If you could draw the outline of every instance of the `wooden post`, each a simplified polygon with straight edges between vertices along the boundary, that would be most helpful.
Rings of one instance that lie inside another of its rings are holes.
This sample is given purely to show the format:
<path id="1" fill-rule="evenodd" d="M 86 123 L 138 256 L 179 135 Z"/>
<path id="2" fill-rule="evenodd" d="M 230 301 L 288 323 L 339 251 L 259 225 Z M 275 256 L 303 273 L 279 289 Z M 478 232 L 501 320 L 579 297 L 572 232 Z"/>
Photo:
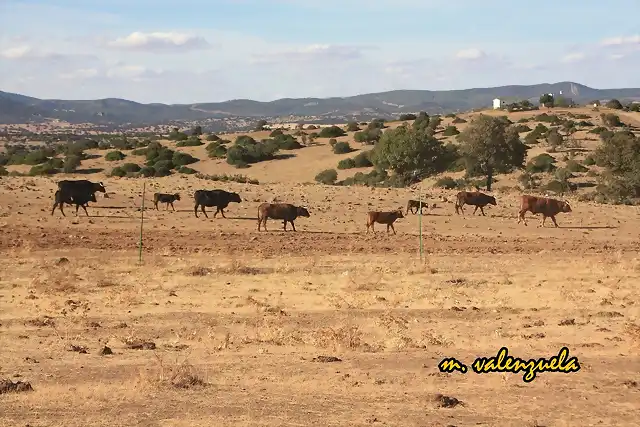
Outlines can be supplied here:
<path id="1" fill-rule="evenodd" d="M 145 193 L 146 187 L 146 182 L 143 182 L 142 202 L 141 205 L 141 222 L 140 226 L 139 245 L 139 261 L 141 264 L 142 260 L 143 238 L 143 232 L 144 210 Z"/>

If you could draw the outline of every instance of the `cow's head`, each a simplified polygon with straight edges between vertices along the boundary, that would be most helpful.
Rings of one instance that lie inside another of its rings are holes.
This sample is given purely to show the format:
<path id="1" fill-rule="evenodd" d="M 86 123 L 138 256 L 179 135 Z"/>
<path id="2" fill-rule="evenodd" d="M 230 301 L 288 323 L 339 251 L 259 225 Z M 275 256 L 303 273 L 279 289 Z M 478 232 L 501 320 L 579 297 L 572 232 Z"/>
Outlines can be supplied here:
<path id="1" fill-rule="evenodd" d="M 497 204 L 496 200 L 494 196 L 488 196 L 489 204 L 496 206 Z"/>
<path id="2" fill-rule="evenodd" d="M 404 218 L 404 216 L 401 208 L 400 208 L 395 211 L 395 213 L 397 218 Z"/>
<path id="3" fill-rule="evenodd" d="M 296 210 L 297 216 L 302 217 L 310 217 L 310 215 L 306 207 L 297 207 Z"/>
<path id="4" fill-rule="evenodd" d="M 98 182 L 100 183 L 94 183 L 94 187 L 95 191 L 99 191 L 105 193 L 106 193 L 106 190 L 102 182 Z"/>
<path id="5" fill-rule="evenodd" d="M 572 210 L 570 206 L 566 201 L 562 201 L 560 204 L 561 211 L 567 213 L 572 212 Z"/>
<path id="6" fill-rule="evenodd" d="M 234 202 L 241 203 L 241 199 L 239 195 L 240 194 L 234 193 L 230 193 L 230 202 Z"/>
<path id="7" fill-rule="evenodd" d="M 174 194 L 175 200 L 179 200 L 178 201 L 180 200 L 180 195 L 181 194 L 178 193 Z"/>

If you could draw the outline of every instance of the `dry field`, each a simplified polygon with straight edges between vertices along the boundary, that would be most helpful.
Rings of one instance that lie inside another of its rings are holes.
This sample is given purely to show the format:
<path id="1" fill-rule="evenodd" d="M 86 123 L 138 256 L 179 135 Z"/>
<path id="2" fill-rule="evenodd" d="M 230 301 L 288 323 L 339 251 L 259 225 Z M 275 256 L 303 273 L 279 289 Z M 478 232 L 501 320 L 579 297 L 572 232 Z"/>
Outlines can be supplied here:
<path id="1" fill-rule="evenodd" d="M 455 191 L 428 190 L 431 208 L 422 219 L 425 259 L 419 260 L 417 215 L 396 221 L 397 236 L 378 224 L 375 235 L 365 233 L 366 210 L 398 208 L 418 194 L 413 190 L 306 185 L 307 175 L 296 181 L 295 172 L 282 166 L 285 159 L 241 172 L 272 177 L 261 185 L 204 181 L 188 175 L 148 180 L 145 207 L 152 207 L 152 192 L 181 192 L 183 199 L 175 203 L 177 211 L 145 209 L 143 263 L 137 263 L 142 180 L 87 176 L 105 184 L 109 196 L 89 205 L 90 218 L 70 207 L 50 215 L 57 178 L 0 178 L 0 379 L 30 382 L 33 391 L 0 394 L 0 425 L 61 426 L 550 426 L 636 426 L 640 397 L 640 317 L 638 282 L 640 275 L 640 225 L 637 207 L 600 205 L 569 199 L 574 213 L 558 215 L 559 229 L 528 214 L 528 226 L 516 223 L 520 192 L 509 189 L 496 191 L 497 205 L 485 209 L 487 215 L 456 216 L 452 202 Z M 494 355 L 505 345 L 510 355 L 526 359 L 554 356 L 565 345 L 582 366 L 577 373 L 539 373 L 532 383 L 523 382 L 523 373 L 440 373 L 437 366 L 443 357 L 456 357 L 470 365 L 476 357 Z M 296 220 L 297 232 L 282 232 L 282 222 L 268 220 L 269 232 L 257 232 L 257 205 L 272 198 L 308 206 L 312 217 Z M 240 193 L 243 203 L 230 205 L 223 217 L 194 217 L 192 195 L 197 188 L 222 188 Z M 313 175 L 300 163 L 301 174 Z"/>

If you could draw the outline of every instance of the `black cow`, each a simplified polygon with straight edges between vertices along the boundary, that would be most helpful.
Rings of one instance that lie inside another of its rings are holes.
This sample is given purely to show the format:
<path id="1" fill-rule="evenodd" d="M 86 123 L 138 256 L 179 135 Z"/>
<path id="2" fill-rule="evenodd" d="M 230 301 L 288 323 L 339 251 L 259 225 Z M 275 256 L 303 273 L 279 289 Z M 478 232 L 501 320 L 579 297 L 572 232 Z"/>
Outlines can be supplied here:
<path id="1" fill-rule="evenodd" d="M 79 207 L 82 206 L 82 207 L 88 217 L 88 213 L 86 209 L 87 204 L 89 201 L 96 202 L 95 193 L 83 194 L 78 194 L 74 196 L 69 196 L 68 194 L 64 194 L 61 190 L 57 190 L 54 196 L 55 201 L 51 213 L 52 216 L 54 212 L 57 205 L 64 217 L 66 216 L 63 210 L 63 205 L 64 203 L 76 205 L 76 209 L 75 213 L 78 214 Z"/>
<path id="2" fill-rule="evenodd" d="M 223 210 L 228 206 L 230 202 L 234 202 L 241 203 L 241 197 L 236 193 L 218 189 L 213 190 L 196 190 L 194 194 L 195 203 L 194 212 L 196 217 L 198 217 L 197 212 L 199 206 L 207 218 L 209 218 L 204 207 L 216 207 L 217 209 L 214 215 L 214 219 L 219 211 L 225 219 L 226 217 Z"/>
<path id="3" fill-rule="evenodd" d="M 62 207 L 63 203 L 76 204 L 76 214 L 79 206 L 82 206 L 88 216 L 85 205 L 90 201 L 96 202 L 95 193 L 99 191 L 106 194 L 106 190 L 104 186 L 101 182 L 95 183 L 88 180 L 63 180 L 58 182 L 58 190 L 54 196 L 55 202 L 52 211 L 52 216 L 57 205 L 65 217 Z"/>
<path id="4" fill-rule="evenodd" d="M 158 208 L 158 203 L 161 202 L 166 204 L 166 209 L 167 211 L 170 204 L 175 212 L 175 208 L 173 204 L 174 201 L 180 201 L 180 196 L 178 193 L 174 194 L 172 194 L 154 193 L 154 204 L 156 211 Z"/>
<path id="5" fill-rule="evenodd" d="M 457 215 L 461 212 L 464 216 L 464 211 L 463 207 L 465 204 L 475 206 L 473 213 L 474 216 L 479 207 L 483 216 L 486 216 L 483 209 L 486 206 L 490 204 L 495 206 L 497 205 L 495 197 L 488 195 L 478 191 L 473 192 L 461 191 L 456 195 L 455 210 Z"/>
<path id="6" fill-rule="evenodd" d="M 311 217 L 307 209 L 303 207 L 299 207 L 286 203 L 262 203 L 258 208 L 258 231 L 260 231 L 261 223 L 265 231 L 267 231 L 266 222 L 268 218 L 283 220 L 284 230 L 286 232 L 287 222 L 291 223 L 294 232 L 296 231 L 294 223 L 294 220 L 299 217 Z"/>

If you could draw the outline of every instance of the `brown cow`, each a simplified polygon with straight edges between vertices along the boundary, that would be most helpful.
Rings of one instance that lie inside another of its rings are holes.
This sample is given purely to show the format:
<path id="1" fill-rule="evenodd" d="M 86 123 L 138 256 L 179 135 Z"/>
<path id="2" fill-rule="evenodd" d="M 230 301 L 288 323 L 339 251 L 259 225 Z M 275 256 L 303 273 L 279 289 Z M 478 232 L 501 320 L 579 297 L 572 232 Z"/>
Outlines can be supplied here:
<path id="1" fill-rule="evenodd" d="M 409 215 L 408 214 L 410 210 L 412 214 L 417 214 L 418 210 L 420 210 L 421 215 L 422 213 L 422 209 L 427 208 L 428 210 L 429 206 L 428 203 L 424 201 L 422 201 L 422 207 L 420 207 L 420 201 L 413 200 L 409 200 L 407 204 L 407 207 L 405 215 Z M 415 208 L 415 213 L 414 211 Z"/>
<path id="2" fill-rule="evenodd" d="M 528 211 L 535 215 L 539 213 L 543 214 L 542 226 L 544 226 L 547 217 L 551 218 L 556 228 L 558 227 L 555 217 L 557 214 L 562 212 L 566 213 L 573 212 L 570 206 L 567 202 L 549 198 L 532 196 L 530 195 L 522 195 L 521 204 L 519 215 L 518 224 L 522 221 L 527 225 L 524 215 Z"/>
<path id="3" fill-rule="evenodd" d="M 497 205 L 495 197 L 488 195 L 478 191 L 473 192 L 461 191 L 455 195 L 457 199 L 455 203 L 455 210 L 458 215 L 461 210 L 464 216 L 463 204 L 472 205 L 476 207 L 473 212 L 474 216 L 479 207 L 480 208 L 482 215 L 486 216 L 484 212 L 483 208 L 489 204 L 496 206 Z"/>
<path id="4" fill-rule="evenodd" d="M 294 221 L 298 217 L 311 217 L 307 209 L 303 207 L 298 207 L 291 204 L 283 203 L 262 203 L 258 208 L 258 231 L 260 231 L 261 223 L 263 226 L 265 231 L 267 231 L 266 222 L 268 218 L 283 220 L 284 230 L 286 232 L 287 222 L 291 223 L 294 232 L 296 231 Z"/>
<path id="5" fill-rule="evenodd" d="M 393 231 L 394 235 L 396 234 L 393 224 L 396 220 L 400 218 L 405 218 L 402 212 L 402 208 L 397 210 L 388 212 L 372 211 L 368 211 L 367 228 L 366 234 L 368 233 L 370 228 L 375 232 L 374 223 L 387 224 L 387 232 L 388 234 L 390 227 Z"/>

